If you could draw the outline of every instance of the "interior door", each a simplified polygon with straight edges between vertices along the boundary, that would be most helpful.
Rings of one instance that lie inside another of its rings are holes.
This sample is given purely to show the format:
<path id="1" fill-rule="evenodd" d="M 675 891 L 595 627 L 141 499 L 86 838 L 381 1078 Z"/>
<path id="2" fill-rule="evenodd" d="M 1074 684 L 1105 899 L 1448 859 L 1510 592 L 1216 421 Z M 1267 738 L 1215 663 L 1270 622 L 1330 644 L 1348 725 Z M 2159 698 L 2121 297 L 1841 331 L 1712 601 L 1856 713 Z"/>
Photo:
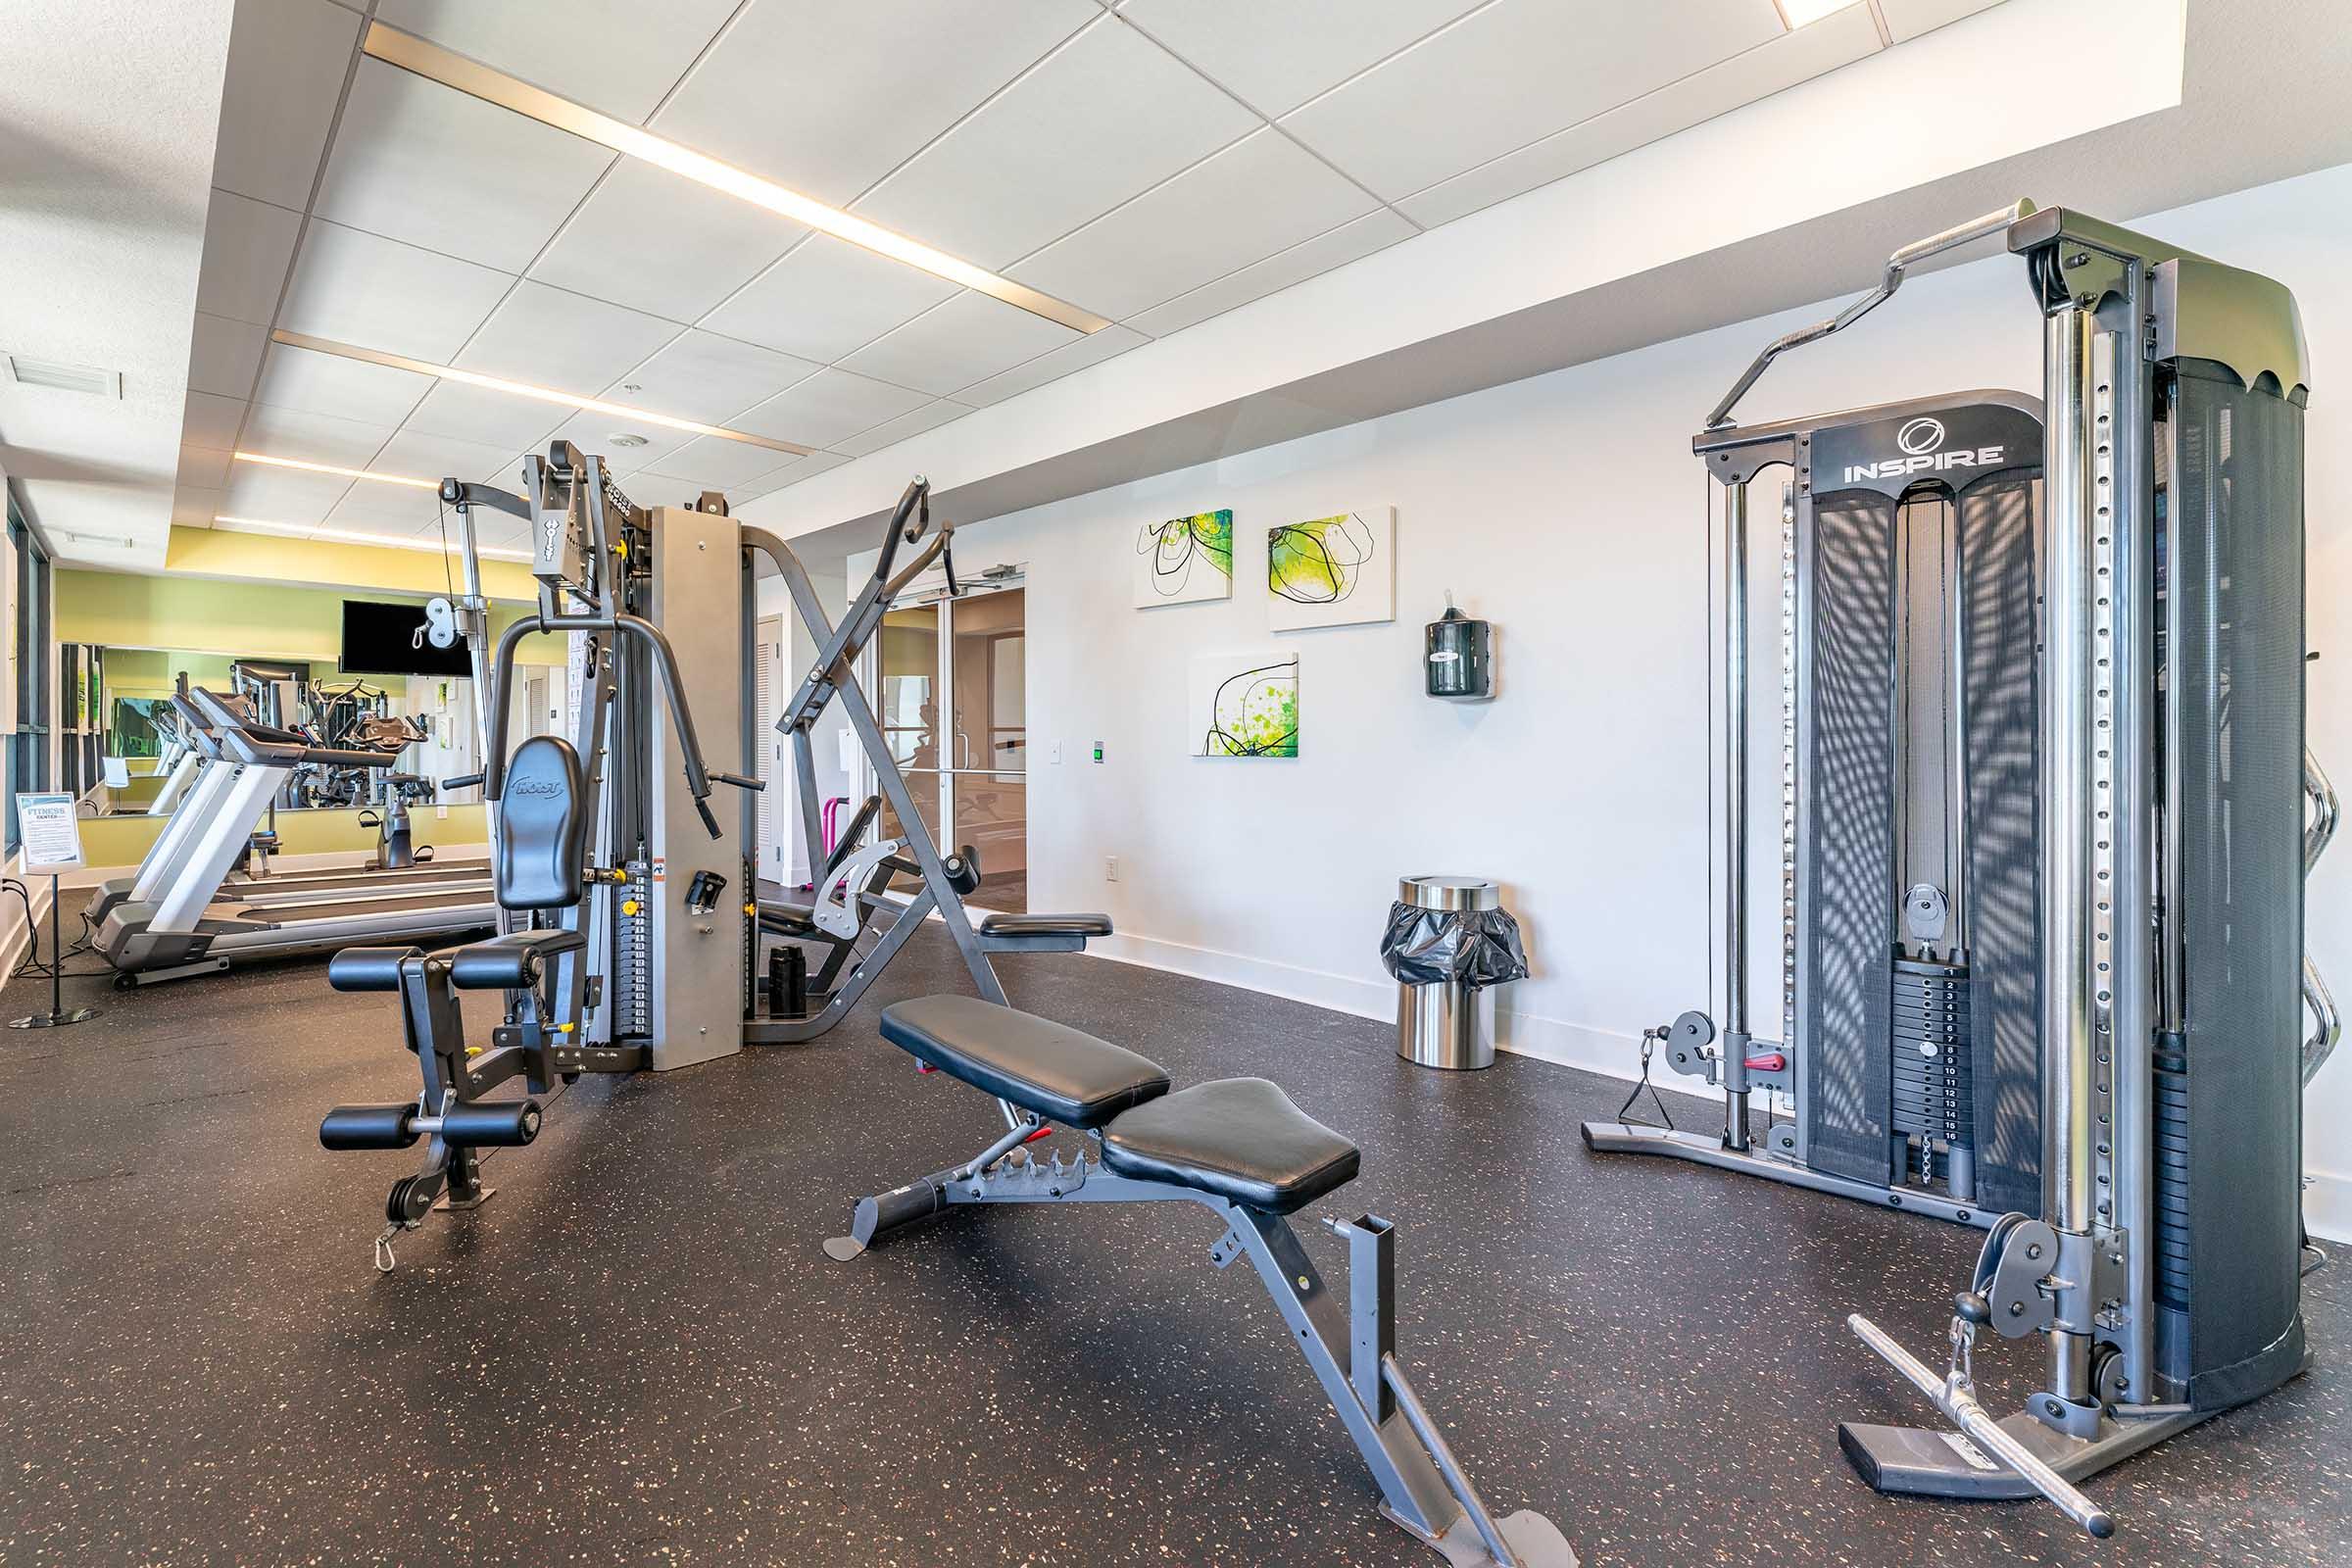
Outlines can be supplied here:
<path id="1" fill-rule="evenodd" d="M 885 616 L 875 665 L 879 723 L 919 813 L 943 852 L 970 846 L 981 866 L 982 884 L 967 902 L 985 909 L 1019 912 L 1027 908 L 1025 647 L 1025 594 L 1022 588 L 992 586 L 898 606 Z M 885 804 L 881 832 L 898 837 L 898 817 Z"/>
<path id="2" fill-rule="evenodd" d="M 956 844 L 972 846 L 982 870 L 982 883 L 969 902 L 990 909 L 1018 912 L 1027 908 L 1025 650 L 1025 590 L 1015 587 L 969 594 L 950 603 L 946 687 L 952 694 L 950 737 L 953 802 L 951 817 Z"/>
<path id="3" fill-rule="evenodd" d="M 755 706 L 759 773 L 765 787 L 760 797 L 760 829 L 758 873 L 761 878 L 781 882 L 799 882 L 793 840 L 798 808 L 788 738 L 775 730 L 782 693 L 785 628 L 782 616 L 761 616 L 756 625 Z"/>

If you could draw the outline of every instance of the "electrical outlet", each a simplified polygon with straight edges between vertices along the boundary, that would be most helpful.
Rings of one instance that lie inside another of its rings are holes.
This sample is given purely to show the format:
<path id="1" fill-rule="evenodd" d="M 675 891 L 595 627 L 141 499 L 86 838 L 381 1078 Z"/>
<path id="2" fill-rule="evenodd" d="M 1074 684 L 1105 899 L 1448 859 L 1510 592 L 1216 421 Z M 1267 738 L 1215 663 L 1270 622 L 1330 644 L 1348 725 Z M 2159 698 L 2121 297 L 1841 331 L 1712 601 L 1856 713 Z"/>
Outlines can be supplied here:
<path id="1" fill-rule="evenodd" d="M 1058 766 L 1062 761 L 1062 743 L 1056 739 L 1051 746 L 1051 763 Z"/>
<path id="2" fill-rule="evenodd" d="M 449 807 L 445 804 L 436 804 L 436 819 L 446 820 L 449 814 Z"/>
<path id="3" fill-rule="evenodd" d="M 1119 879 L 1118 858 L 1114 856 L 1105 858 L 1105 881 L 1115 882 Z"/>

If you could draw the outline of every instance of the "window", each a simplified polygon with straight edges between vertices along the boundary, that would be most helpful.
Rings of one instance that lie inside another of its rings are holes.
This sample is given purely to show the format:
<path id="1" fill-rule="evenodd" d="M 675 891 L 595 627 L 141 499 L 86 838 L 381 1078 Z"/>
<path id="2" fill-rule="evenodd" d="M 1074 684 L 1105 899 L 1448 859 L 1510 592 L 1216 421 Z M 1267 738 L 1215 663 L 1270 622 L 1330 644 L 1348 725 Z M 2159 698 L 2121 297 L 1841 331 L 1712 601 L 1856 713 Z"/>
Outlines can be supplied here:
<path id="1" fill-rule="evenodd" d="M 22 841 L 16 808 L 16 794 L 50 788 L 49 739 L 56 703 L 51 646 L 51 569 L 47 559 L 11 497 L 7 509 L 7 540 L 15 597 L 7 618 L 15 652 L 15 729 L 0 740 L 5 759 L 6 853 L 14 854 Z"/>

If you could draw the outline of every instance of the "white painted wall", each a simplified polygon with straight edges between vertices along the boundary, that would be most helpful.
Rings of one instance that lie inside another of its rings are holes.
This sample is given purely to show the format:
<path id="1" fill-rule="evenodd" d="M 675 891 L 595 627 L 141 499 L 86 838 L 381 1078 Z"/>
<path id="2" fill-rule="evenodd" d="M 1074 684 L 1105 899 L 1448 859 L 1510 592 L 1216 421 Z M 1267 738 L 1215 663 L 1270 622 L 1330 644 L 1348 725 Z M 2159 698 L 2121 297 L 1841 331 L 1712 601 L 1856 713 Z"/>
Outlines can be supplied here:
<path id="1" fill-rule="evenodd" d="M 1383 1016 L 1394 994 L 1376 959 L 1377 935 L 1398 874 L 1439 870 L 1499 877 L 1526 932 L 1535 975 L 1508 994 L 1505 1038 L 1514 1048 L 1610 1070 L 1630 1069 L 1640 1027 L 1709 1000 L 1708 670 L 1704 479 L 1688 447 L 1694 424 L 1765 339 L 1825 312 L 1811 307 L 1007 516 L 963 535 L 959 566 L 1018 561 L 1029 568 L 1032 898 L 1036 908 L 1108 908 L 1121 932 L 1103 951 Z M 2311 618 L 2313 744 L 2352 780 L 2352 630 L 2338 586 L 2352 573 L 2352 517 L 2332 501 L 2351 487 L 2352 343 L 2352 166 L 2135 220 L 2163 237 L 2284 279 L 2301 298 L 2319 382 L 2310 419 Z M 1789 358 L 1741 409 L 1750 419 L 1985 385 L 2039 391 L 2039 333 L 2020 267 L 2000 257 L 1913 281 L 1894 304 L 1845 336 Z M 1396 507 L 1399 615 L 1391 625 L 1271 636 L 1261 583 L 1264 528 L 1348 506 Z M 1295 763 L 1189 760 L 1185 670 L 1195 653 L 1274 648 L 1300 652 L 1302 755 Z M 1131 542 L 1140 523 L 1226 506 L 1237 514 L 1236 594 L 1230 603 L 1136 611 L 1130 607 Z M 1446 591 L 1498 626 L 1502 697 L 1488 707 L 1446 706 L 1419 694 L 1420 637 Z M 2314 1226 L 2352 1235 L 2352 1050 L 2313 1088 L 2309 1110 Z M 2352 847 L 2317 875 L 2311 939 L 2320 963 L 2352 993 Z"/>
<path id="2" fill-rule="evenodd" d="M 760 616 L 780 615 L 788 623 L 789 651 L 779 688 L 779 702 L 789 700 L 815 662 L 816 643 L 796 612 L 780 576 L 768 575 L 757 581 L 757 612 Z M 840 766 L 841 739 L 849 730 L 836 708 L 829 708 L 811 733 L 818 802 L 837 796 L 855 796 L 857 782 Z M 842 566 L 814 561 L 807 563 L 810 583 L 829 617 L 838 618 L 846 608 L 846 581 Z M 790 813 L 790 875 L 795 884 L 808 878 L 809 857 L 797 805 Z M 788 776 L 794 767 L 788 751 L 784 768 Z"/>

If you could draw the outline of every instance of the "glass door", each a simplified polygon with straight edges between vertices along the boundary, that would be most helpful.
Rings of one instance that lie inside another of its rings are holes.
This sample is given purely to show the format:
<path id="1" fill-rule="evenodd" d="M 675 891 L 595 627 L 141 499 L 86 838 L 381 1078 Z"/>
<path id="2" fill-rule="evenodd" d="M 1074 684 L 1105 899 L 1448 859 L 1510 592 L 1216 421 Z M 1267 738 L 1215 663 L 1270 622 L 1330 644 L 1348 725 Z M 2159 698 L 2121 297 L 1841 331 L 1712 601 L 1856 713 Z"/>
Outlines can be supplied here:
<path id="1" fill-rule="evenodd" d="M 982 870 L 981 886 L 966 902 L 987 909 L 1020 913 L 1027 908 L 1025 666 L 1025 593 L 1020 587 L 995 587 L 897 606 L 885 615 L 876 659 L 880 728 L 906 782 L 916 810 L 943 851 L 970 845 Z M 880 830 L 887 837 L 901 834 L 899 819 L 885 803 Z"/>

